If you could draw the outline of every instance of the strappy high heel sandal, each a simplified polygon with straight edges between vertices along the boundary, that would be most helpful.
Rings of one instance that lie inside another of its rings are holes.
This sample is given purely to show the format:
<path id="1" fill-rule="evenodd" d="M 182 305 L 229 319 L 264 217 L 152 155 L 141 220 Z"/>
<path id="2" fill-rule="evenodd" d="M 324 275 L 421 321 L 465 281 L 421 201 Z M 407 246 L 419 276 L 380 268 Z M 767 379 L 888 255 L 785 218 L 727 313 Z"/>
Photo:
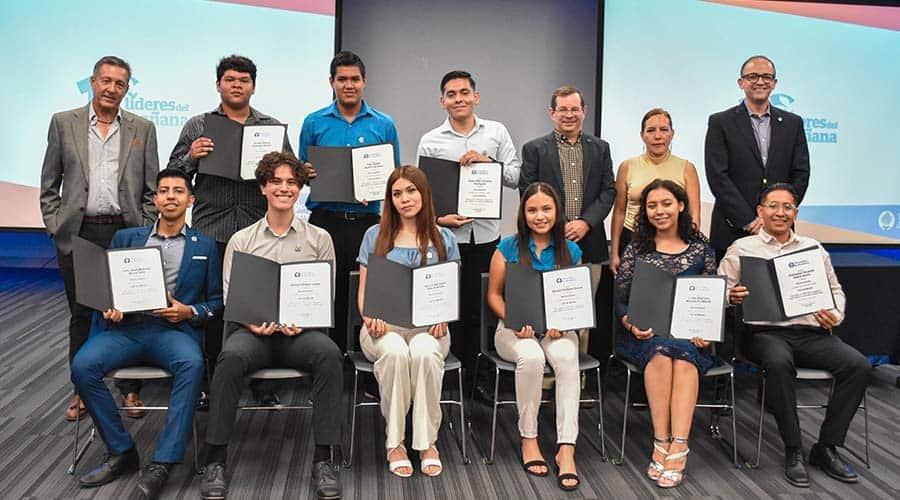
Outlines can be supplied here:
<path id="1" fill-rule="evenodd" d="M 681 469 L 664 469 L 657 481 L 657 486 L 663 488 L 673 488 L 679 486 L 685 477 L 686 462 Z M 683 459 L 690 453 L 690 449 L 688 448 L 680 452 L 672 453 L 668 454 L 664 461 L 665 462 L 673 461 Z M 688 438 L 672 437 L 672 443 L 684 444 L 687 445 Z"/>
<path id="2" fill-rule="evenodd" d="M 665 469 L 663 464 L 653 459 L 651 454 L 651 460 L 647 470 L 647 476 L 653 481 L 658 481 Z M 671 442 L 671 438 L 667 437 L 662 439 L 655 437 L 653 439 L 653 445 L 654 451 L 658 452 L 663 455 L 663 462 L 668 455 L 668 449 L 663 447 Z"/>
<path id="3" fill-rule="evenodd" d="M 398 449 L 402 449 L 406 452 L 405 446 L 401 443 L 398 447 L 388 449 L 387 455 L 389 466 L 389 471 L 397 477 L 408 478 L 413 475 L 413 467 L 411 462 L 408 458 L 390 461 L 391 454 Z M 408 473 L 402 473 L 397 469 L 406 468 L 410 469 Z"/>

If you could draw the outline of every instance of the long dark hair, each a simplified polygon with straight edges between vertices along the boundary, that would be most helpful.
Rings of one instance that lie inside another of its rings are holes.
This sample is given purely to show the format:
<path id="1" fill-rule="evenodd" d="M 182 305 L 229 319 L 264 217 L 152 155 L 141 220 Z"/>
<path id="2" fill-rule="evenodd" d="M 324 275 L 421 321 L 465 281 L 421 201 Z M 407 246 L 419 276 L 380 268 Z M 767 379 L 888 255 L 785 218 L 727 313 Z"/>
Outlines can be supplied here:
<path id="1" fill-rule="evenodd" d="M 680 186 L 671 180 L 657 179 L 646 186 L 641 193 L 639 210 L 636 220 L 636 225 L 633 238 L 636 253 L 641 254 L 649 253 L 656 250 L 655 239 L 657 231 L 649 220 L 646 211 L 646 203 L 648 195 L 651 191 L 658 189 L 664 189 L 670 192 L 678 202 L 682 203 L 685 208 L 678 214 L 677 227 L 677 234 L 682 241 L 689 243 L 695 239 L 701 238 L 690 214 L 690 207 L 686 191 Z"/>
<path id="2" fill-rule="evenodd" d="M 555 207 L 556 217 L 550 233 L 554 248 L 556 266 L 565 266 L 573 263 L 569 252 L 565 235 L 565 213 L 558 194 L 552 186 L 543 182 L 534 182 L 526 188 L 520 201 L 517 223 L 517 244 L 519 252 L 519 263 L 531 265 L 531 258 L 528 243 L 531 231 L 527 224 L 525 213 L 526 201 L 538 193 L 543 193 L 552 199 Z"/>
<path id="3" fill-rule="evenodd" d="M 435 223 L 435 213 L 431 191 L 425 173 L 415 166 L 406 165 L 395 169 L 391 174 L 387 182 L 385 197 L 386 202 L 381 217 L 379 230 L 375 246 L 375 255 L 384 256 L 394 248 L 394 242 L 401 227 L 400 216 L 392 201 L 392 186 L 400 177 L 409 181 L 417 188 L 421 196 L 422 206 L 416 217 L 416 225 L 418 248 L 421 255 L 421 265 L 427 264 L 427 257 L 429 242 L 436 248 L 438 255 L 438 260 L 442 262 L 447 260 L 447 251 L 438 227 Z"/>

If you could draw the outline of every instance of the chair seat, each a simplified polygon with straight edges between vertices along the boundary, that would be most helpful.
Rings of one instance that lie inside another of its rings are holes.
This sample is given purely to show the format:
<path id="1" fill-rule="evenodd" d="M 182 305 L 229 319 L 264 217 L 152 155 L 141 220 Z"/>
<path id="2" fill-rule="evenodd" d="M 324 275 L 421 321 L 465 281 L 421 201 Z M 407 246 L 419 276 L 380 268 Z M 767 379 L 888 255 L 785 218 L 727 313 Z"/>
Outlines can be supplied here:
<path id="1" fill-rule="evenodd" d="M 171 378 L 172 374 L 166 370 L 161 368 L 149 366 L 134 366 L 132 367 L 126 367 L 113 370 L 107 373 L 105 377 L 109 378 L 123 380 L 146 380 Z"/>
<path id="2" fill-rule="evenodd" d="M 808 368 L 796 368 L 797 375 L 796 376 L 797 379 L 806 380 L 829 380 L 833 378 L 833 375 L 829 372 L 825 370 L 816 369 Z"/>
<path id="3" fill-rule="evenodd" d="M 366 358 L 362 352 L 356 351 L 348 351 L 347 355 L 353 365 L 355 370 L 370 373 L 374 372 L 374 364 Z M 444 371 L 449 371 L 461 369 L 462 365 L 460 360 L 451 352 L 445 359 Z"/>
<path id="4" fill-rule="evenodd" d="M 491 361 L 495 363 L 500 370 L 505 371 L 515 371 L 516 367 L 515 363 L 505 360 L 495 351 L 489 351 L 486 355 Z M 598 368 L 600 364 L 599 360 L 588 354 L 579 352 L 579 371 L 592 370 Z M 553 370 L 549 363 L 546 363 L 544 367 L 544 375 L 553 375 Z"/>
<path id="5" fill-rule="evenodd" d="M 281 379 L 290 379 L 306 377 L 310 376 L 310 373 L 290 368 L 265 368 L 256 371 L 248 375 L 249 378 L 256 379 L 270 380 Z"/>

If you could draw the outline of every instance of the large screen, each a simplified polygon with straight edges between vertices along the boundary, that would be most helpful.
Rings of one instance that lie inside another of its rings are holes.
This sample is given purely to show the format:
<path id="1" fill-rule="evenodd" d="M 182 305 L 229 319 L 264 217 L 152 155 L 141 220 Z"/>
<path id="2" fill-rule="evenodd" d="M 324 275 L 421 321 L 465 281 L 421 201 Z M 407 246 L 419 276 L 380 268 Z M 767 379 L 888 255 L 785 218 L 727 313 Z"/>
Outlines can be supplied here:
<path id="1" fill-rule="evenodd" d="M 700 174 L 706 226 L 712 198 L 704 174 L 704 144 L 708 115 L 738 104 L 744 96 L 737 83 L 741 63 L 751 55 L 764 54 L 776 63 L 778 81 L 770 102 L 803 117 L 811 161 L 811 182 L 798 216 L 798 230 L 827 243 L 900 243 L 900 157 L 894 117 L 900 116 L 900 7 L 735 0 L 705 1 L 683 0 L 605 0 L 603 31 L 601 136 L 611 143 L 615 164 L 643 152 L 639 122 L 646 111 L 659 106 L 671 112 L 675 134 L 672 151 L 696 164 Z"/>
<path id="2" fill-rule="evenodd" d="M 2 109 L 7 115 L 0 136 L 3 166 L 0 170 L 0 227 L 43 227 L 38 204 L 38 185 L 51 114 L 87 104 L 92 94 L 89 80 L 94 62 L 104 55 L 116 55 L 128 61 L 132 68 L 132 81 L 121 107 L 151 120 L 156 125 L 161 167 L 166 164 L 184 123 L 192 116 L 214 109 L 220 100 L 215 88 L 215 66 L 221 57 L 235 53 L 251 58 L 259 68 L 251 106 L 288 124 L 291 142 L 296 150 L 301 122 L 306 114 L 330 102 L 332 95 L 328 80 L 329 63 L 335 48 L 335 0 L 132 0 L 127 2 L 43 0 L 0 2 L 0 46 L 4 47 L 6 80 Z"/>

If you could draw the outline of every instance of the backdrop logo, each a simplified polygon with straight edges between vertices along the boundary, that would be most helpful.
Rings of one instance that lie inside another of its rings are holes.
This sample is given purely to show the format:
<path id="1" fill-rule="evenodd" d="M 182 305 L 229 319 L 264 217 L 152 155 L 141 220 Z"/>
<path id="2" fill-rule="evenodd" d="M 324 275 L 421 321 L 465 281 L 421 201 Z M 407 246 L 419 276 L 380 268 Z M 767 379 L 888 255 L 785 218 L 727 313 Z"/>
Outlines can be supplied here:
<path id="1" fill-rule="evenodd" d="M 785 94 L 773 94 L 770 96 L 770 100 L 773 105 L 779 108 L 783 109 L 787 111 L 793 111 L 792 105 L 795 100 L 792 96 Z"/>
<path id="2" fill-rule="evenodd" d="M 878 225 L 882 231 L 887 231 L 893 229 L 896 223 L 896 218 L 893 212 L 889 210 L 884 210 L 879 214 L 878 221 Z"/>
<path id="3" fill-rule="evenodd" d="M 122 102 L 121 108 L 139 115 L 153 122 L 158 127 L 182 127 L 190 117 L 190 104 L 184 103 L 169 99 L 151 99 L 143 97 L 134 89 L 140 82 L 132 75 L 129 82 L 129 90 Z M 86 96 L 89 102 L 93 97 L 93 91 L 90 84 L 90 76 L 76 82 L 79 93 Z"/>

